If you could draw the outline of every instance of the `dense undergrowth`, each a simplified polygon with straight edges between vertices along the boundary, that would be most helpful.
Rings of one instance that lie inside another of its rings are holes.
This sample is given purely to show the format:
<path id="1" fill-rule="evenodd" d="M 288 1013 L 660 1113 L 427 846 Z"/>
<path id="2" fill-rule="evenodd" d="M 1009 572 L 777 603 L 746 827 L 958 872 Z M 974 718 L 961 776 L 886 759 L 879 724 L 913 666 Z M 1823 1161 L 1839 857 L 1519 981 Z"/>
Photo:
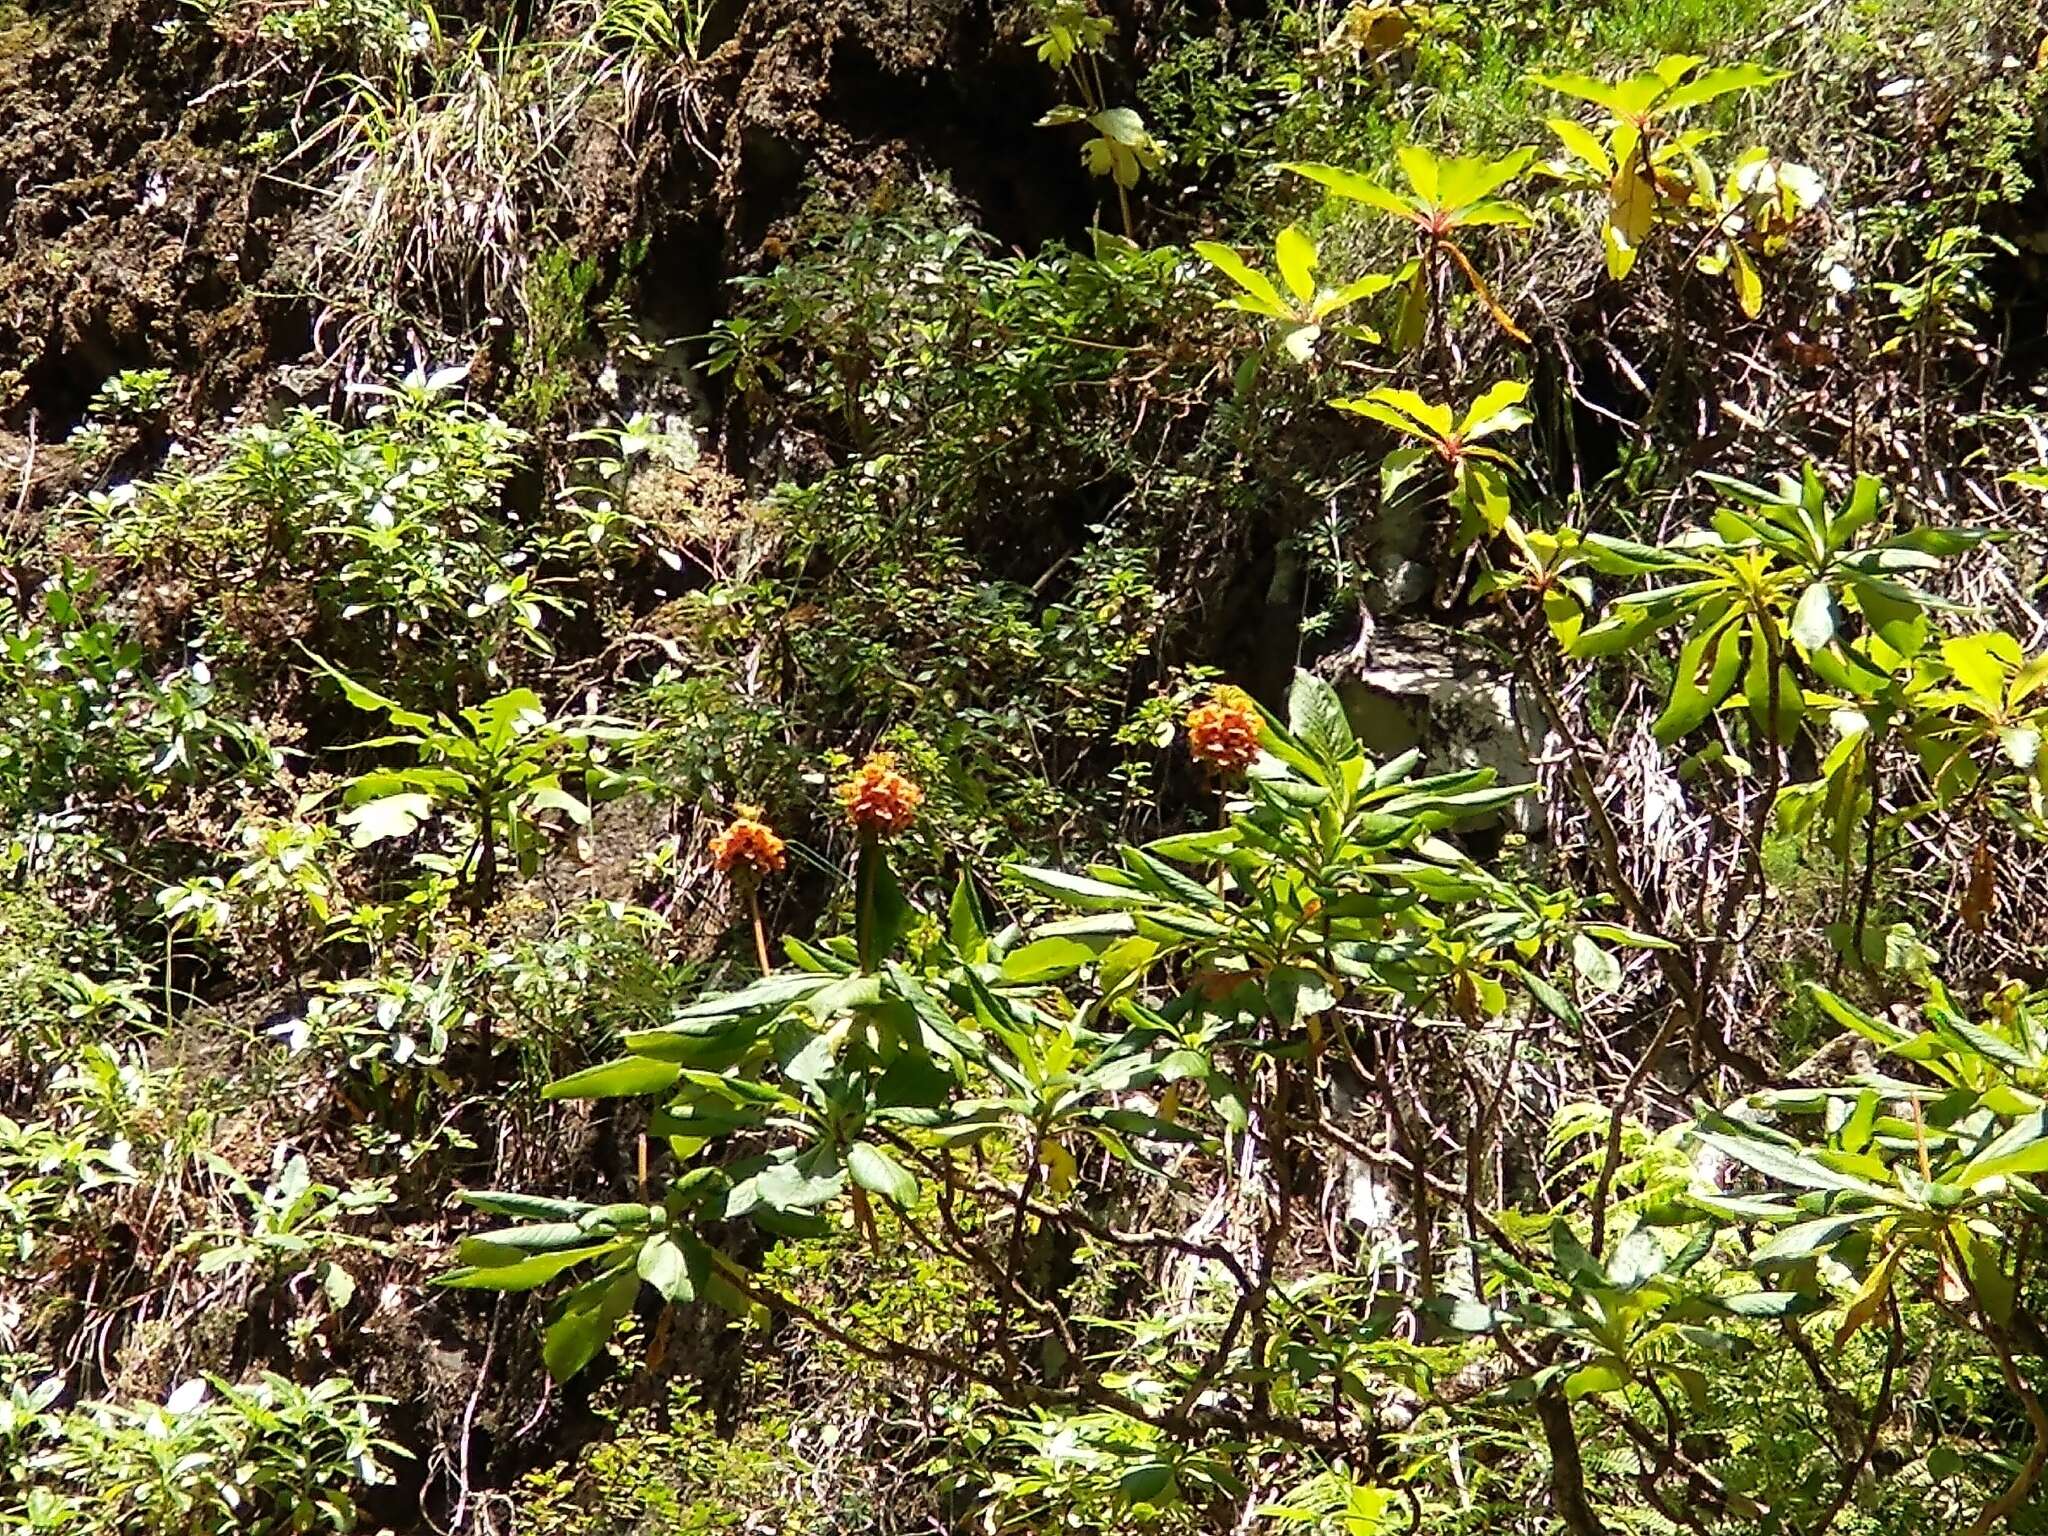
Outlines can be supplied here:
<path id="1" fill-rule="evenodd" d="M 2048 15 L 1994 0 L 1651 0 L 1635 5 L 814 5 L 99 2 L 0 15 L 9 298 L 0 326 L 0 1256 L 0 1530 L 101 1533 L 1162 1531 L 1887 1533 L 2034 1529 L 2048 1503 L 2041 1238 L 2048 1137 L 2041 562 L 2048 481 Z"/>

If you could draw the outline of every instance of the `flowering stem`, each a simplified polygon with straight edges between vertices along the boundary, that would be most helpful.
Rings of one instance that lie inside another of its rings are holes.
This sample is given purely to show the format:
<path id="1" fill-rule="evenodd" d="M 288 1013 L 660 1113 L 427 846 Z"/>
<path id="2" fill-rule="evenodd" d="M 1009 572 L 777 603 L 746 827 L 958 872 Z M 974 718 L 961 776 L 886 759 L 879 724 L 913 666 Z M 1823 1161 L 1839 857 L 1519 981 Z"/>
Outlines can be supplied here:
<path id="1" fill-rule="evenodd" d="M 1228 801 L 1228 785 L 1219 773 L 1217 777 L 1218 811 L 1218 830 L 1227 829 L 1229 824 Z M 1217 860 L 1216 882 L 1219 899 L 1226 895 L 1226 857 L 1219 849 Z"/>
<path id="2" fill-rule="evenodd" d="M 764 975 L 773 970 L 763 917 L 758 897 L 758 887 L 750 882 L 747 887 L 747 896 L 760 970 Z"/>

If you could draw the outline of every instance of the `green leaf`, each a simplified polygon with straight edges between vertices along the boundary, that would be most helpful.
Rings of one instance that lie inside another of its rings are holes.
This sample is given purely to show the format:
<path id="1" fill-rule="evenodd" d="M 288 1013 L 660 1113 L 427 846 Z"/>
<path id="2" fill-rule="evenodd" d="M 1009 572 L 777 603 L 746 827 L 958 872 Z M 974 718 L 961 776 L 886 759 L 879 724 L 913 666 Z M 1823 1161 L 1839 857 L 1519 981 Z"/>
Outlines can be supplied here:
<path id="1" fill-rule="evenodd" d="M 1772 1319 L 1805 1314 L 1818 1310 L 1826 1304 L 1826 1297 L 1814 1292 L 1754 1291 L 1714 1298 L 1714 1305 L 1731 1315 L 1755 1319 Z"/>
<path id="2" fill-rule="evenodd" d="M 1142 117 L 1136 110 L 1128 107 L 1113 107 L 1091 114 L 1087 120 L 1090 124 L 1119 144 L 1134 148 L 1149 145 L 1151 138 Z"/>
<path id="3" fill-rule="evenodd" d="M 2017 1299 L 2017 1288 L 2013 1277 L 2006 1269 L 1996 1244 L 1970 1228 L 1962 1227 L 1956 1237 L 1962 1248 L 1971 1288 L 1990 1317 L 2001 1326 L 2011 1325 Z"/>
<path id="4" fill-rule="evenodd" d="M 1264 274 L 1251 267 L 1232 249 L 1214 242 L 1196 241 L 1190 248 L 1213 267 L 1227 276 L 1255 300 L 1263 312 L 1278 318 L 1290 313 L 1271 280 Z"/>
<path id="5" fill-rule="evenodd" d="M 1317 251 L 1315 246 L 1298 226 L 1289 225 L 1280 232 L 1276 240 L 1276 261 L 1283 280 L 1292 294 L 1299 300 L 1308 301 L 1315 293 L 1314 269 L 1317 263 Z"/>
<path id="6" fill-rule="evenodd" d="M 1574 933 L 1571 944 L 1574 966 L 1582 981 L 1595 992 L 1604 994 L 1617 991 L 1623 983 L 1623 973 L 1615 957 L 1583 933 Z"/>
<path id="7" fill-rule="evenodd" d="M 1359 173 L 1326 164 L 1288 162 L 1280 168 L 1316 182 L 1340 197 L 1362 202 L 1396 216 L 1412 220 L 1418 217 L 1417 211 L 1411 202 Z"/>
<path id="8" fill-rule="evenodd" d="M 1783 74 L 1754 64 L 1739 64 L 1705 71 L 1673 90 L 1658 103 L 1659 113 L 1670 113 L 1706 103 L 1733 92 L 1767 86 L 1784 78 Z"/>
<path id="9" fill-rule="evenodd" d="M 1551 73 L 1534 73 L 1528 78 L 1536 85 L 1590 102 L 1618 115 L 1627 110 L 1628 103 L 1616 86 L 1586 74 L 1566 71 Z"/>
<path id="10" fill-rule="evenodd" d="M 1332 770 L 1357 751 L 1356 741 L 1340 698 L 1328 682 L 1306 671 L 1297 671 L 1288 696 L 1288 731 Z"/>
<path id="11" fill-rule="evenodd" d="M 1004 876 L 1072 906 L 1085 910 L 1107 911 L 1130 910 L 1158 905 L 1162 899 L 1135 887 L 1048 868 L 1017 864 L 1004 867 Z"/>
<path id="12" fill-rule="evenodd" d="M 1521 406 L 1528 393 L 1528 385 L 1520 381 L 1509 380 L 1496 383 L 1478 397 L 1466 413 L 1460 428 L 1460 436 L 1468 443 L 1505 431 L 1517 430 L 1533 419 Z"/>
<path id="13" fill-rule="evenodd" d="M 986 958 L 988 935 L 972 878 L 964 867 L 955 885 L 948 907 L 948 927 L 950 940 L 956 952 L 965 960 L 975 963 Z"/>
<path id="14" fill-rule="evenodd" d="M 433 812 L 434 802 L 432 796 L 417 792 L 403 792 L 384 796 L 344 811 L 336 818 L 337 824 L 350 829 L 350 842 L 353 847 L 364 848 L 379 842 L 408 836 Z"/>
<path id="15" fill-rule="evenodd" d="M 1297 1027 L 1306 1019 L 1327 1012 L 1337 1001 L 1336 993 L 1319 973 L 1302 967 L 1276 966 L 1268 973 L 1266 989 L 1269 1007 L 1275 1020 L 1290 1029 Z"/>
<path id="16" fill-rule="evenodd" d="M 672 1085 L 681 1074 L 680 1065 L 639 1056 L 630 1056 L 590 1067 L 548 1084 L 541 1092 L 544 1099 L 593 1099 L 642 1095 L 661 1091 Z"/>
<path id="17" fill-rule="evenodd" d="M 1123 1473 L 1116 1484 L 1119 1497 L 1130 1503 L 1152 1505 L 1170 1495 L 1174 1485 L 1174 1468 L 1171 1462 L 1157 1459 L 1141 1462 Z"/>
<path id="18" fill-rule="evenodd" d="M 2048 1173 L 2048 1111 L 2040 1111 L 2019 1119 L 1975 1154 L 1959 1169 L 1947 1176 L 1949 1181 L 1971 1189 L 1997 1176 Z"/>
<path id="19" fill-rule="evenodd" d="M 884 1150 L 863 1142 L 856 1142 L 848 1149 L 847 1168 L 855 1184 L 889 1200 L 906 1210 L 916 1203 L 918 1192 L 917 1182 L 913 1175 Z"/>
<path id="20" fill-rule="evenodd" d="M 1635 1290 L 1664 1271 L 1668 1257 L 1655 1232 L 1646 1227 L 1638 1226 L 1616 1247 L 1608 1272 L 1608 1282 L 1625 1291 Z"/>
<path id="21" fill-rule="evenodd" d="M 1873 1211 L 1841 1216 L 1831 1216 L 1794 1224 L 1776 1233 L 1753 1252 L 1751 1262 L 1756 1266 L 1800 1260 L 1829 1249 L 1849 1234 L 1881 1218 L 1882 1212 Z"/>
<path id="22" fill-rule="evenodd" d="M 573 1292 L 564 1302 L 563 1311 L 547 1331 L 543 1344 L 543 1360 L 554 1381 L 565 1382 L 590 1362 L 613 1333 L 619 1320 L 630 1310 L 640 1282 L 635 1265 L 630 1260 Z"/>
<path id="23" fill-rule="evenodd" d="M 458 1242 L 458 1257 L 465 1263 L 487 1266 L 511 1264 L 530 1253 L 555 1252 L 589 1244 L 592 1229 L 577 1221 L 551 1221 L 509 1228 L 502 1228 L 464 1237 Z"/>
<path id="24" fill-rule="evenodd" d="M 835 1159 L 821 1160 L 811 1155 L 804 1158 L 774 1164 L 758 1173 L 752 1182 L 761 1202 L 779 1211 L 808 1211 L 824 1205 L 837 1196 L 844 1186 L 846 1172 Z M 807 1162 L 813 1166 L 808 1171 L 802 1165 Z"/>
<path id="25" fill-rule="evenodd" d="M 1061 979 L 1094 962 L 1098 954 L 1094 947 L 1070 938 L 1051 937 L 1038 939 L 1010 953 L 1001 962 L 1001 976 L 1005 982 L 1025 984 Z"/>
<path id="26" fill-rule="evenodd" d="M 531 1221 L 573 1221 L 588 1208 L 585 1202 L 501 1191 L 462 1191 L 457 1197 L 464 1203 L 484 1212 Z"/>
<path id="27" fill-rule="evenodd" d="M 1454 480 L 1454 502 L 1474 519 L 1477 525 L 1489 535 L 1498 534 L 1505 528 L 1512 514 L 1512 500 L 1507 476 L 1500 466 L 1469 457 L 1460 462 Z"/>
<path id="28" fill-rule="evenodd" d="M 598 1243 L 532 1254 L 504 1263 L 466 1265 L 437 1277 L 435 1283 L 446 1288 L 521 1292 L 533 1289 L 553 1279 L 571 1267 L 614 1251 L 620 1246 L 615 1238 Z"/>
<path id="29" fill-rule="evenodd" d="M 353 679 L 316 654 L 305 652 L 329 678 L 336 682 L 347 700 L 356 707 L 367 712 L 383 714 L 394 724 L 406 730 L 424 731 L 433 729 L 435 723 L 430 716 L 410 710 Z"/>
<path id="30" fill-rule="evenodd" d="M 1628 1377 L 1616 1363 L 1602 1361 L 1590 1364 L 1571 1373 L 1565 1380 L 1564 1389 L 1566 1397 L 1573 1400 L 1589 1395 L 1602 1394 L 1621 1390 L 1627 1383 Z"/>
<path id="31" fill-rule="evenodd" d="M 1548 125 L 1558 137 L 1568 151 L 1585 162 L 1603 178 L 1611 178 L 1614 173 L 1613 163 L 1605 147 L 1597 136 L 1580 124 L 1571 119 L 1548 119 Z"/>
<path id="32" fill-rule="evenodd" d="M 1752 1138 L 1694 1130 L 1694 1138 L 1774 1180 L 1805 1188 L 1855 1193 L 1894 1206 L 1904 1203 L 1896 1192 L 1855 1175 L 1844 1173 L 1795 1150 Z"/>
<path id="33" fill-rule="evenodd" d="M 1560 1217 L 1552 1221 L 1550 1231 L 1552 1255 L 1559 1270 L 1569 1282 L 1578 1287 L 1606 1285 L 1607 1278 L 1601 1264 L 1579 1240 L 1565 1220 Z"/>
<path id="34" fill-rule="evenodd" d="M 664 1231 L 650 1236 L 642 1246 L 637 1261 L 637 1274 L 669 1303 L 687 1303 L 696 1299 L 709 1269 L 709 1254 L 702 1244 L 684 1232 Z"/>

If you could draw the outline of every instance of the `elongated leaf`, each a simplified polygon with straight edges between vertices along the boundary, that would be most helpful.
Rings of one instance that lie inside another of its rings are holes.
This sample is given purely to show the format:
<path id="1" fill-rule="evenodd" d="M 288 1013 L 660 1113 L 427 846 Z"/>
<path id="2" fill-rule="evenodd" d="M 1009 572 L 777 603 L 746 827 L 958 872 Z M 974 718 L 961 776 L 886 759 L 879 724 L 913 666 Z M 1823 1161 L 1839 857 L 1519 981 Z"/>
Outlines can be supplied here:
<path id="1" fill-rule="evenodd" d="M 1751 1262 L 1757 1265 L 1798 1260 L 1829 1249 L 1846 1236 L 1880 1218 L 1883 1213 L 1872 1211 L 1839 1216 L 1832 1216 L 1794 1224 L 1781 1230 L 1757 1248 L 1751 1256 Z"/>
<path id="2" fill-rule="evenodd" d="M 1626 1385 L 1628 1378 L 1619 1365 L 1613 1362 L 1604 1361 L 1591 1364 L 1574 1371 L 1566 1377 L 1564 1389 L 1567 1398 L 1573 1400 L 1586 1396 L 1618 1391 Z"/>
<path id="3" fill-rule="evenodd" d="M 1879 1186 L 1864 1178 L 1840 1171 L 1792 1149 L 1746 1137 L 1694 1130 L 1694 1138 L 1774 1180 L 1804 1188 L 1855 1193 L 1889 1205 L 1904 1204 L 1896 1191 Z"/>
<path id="4" fill-rule="evenodd" d="M 1067 977 L 1096 959 L 1096 948 L 1072 938 L 1050 937 L 1028 943 L 1005 957 L 1000 968 L 1003 980 L 1012 983 L 1036 983 Z"/>
<path id="5" fill-rule="evenodd" d="M 578 1221 L 554 1221 L 492 1230 L 462 1238 L 458 1244 L 458 1257 L 465 1263 L 481 1265 L 503 1265 L 516 1262 L 525 1255 L 588 1246 L 592 1230 Z"/>
<path id="6" fill-rule="evenodd" d="M 513 1217 L 521 1220 L 550 1222 L 573 1221 L 589 1208 L 585 1202 L 500 1191 L 462 1191 L 457 1198 L 474 1208 L 488 1213 Z"/>
<path id="7" fill-rule="evenodd" d="M 1286 318 L 1291 312 L 1269 277 L 1250 266 L 1233 250 L 1216 242 L 1196 241 L 1190 248 L 1213 267 L 1222 272 L 1253 298 L 1261 312 L 1277 318 Z"/>
<path id="8" fill-rule="evenodd" d="M 1739 64 L 1705 71 L 1671 91 L 1658 105 L 1660 113 L 1674 112 L 1706 103 L 1733 92 L 1771 85 L 1784 78 L 1783 74 L 1754 64 Z"/>
<path id="9" fill-rule="evenodd" d="M 641 1095 L 660 1091 L 672 1085 L 680 1075 L 681 1068 L 673 1063 L 637 1056 L 629 1056 L 588 1068 L 548 1084 L 541 1092 L 544 1099 L 592 1099 Z"/>
<path id="10" fill-rule="evenodd" d="M 599 1243 L 526 1255 L 505 1263 L 466 1265 L 437 1277 L 435 1284 L 452 1289 L 480 1289 L 507 1292 L 528 1291 L 548 1282 L 573 1266 L 615 1251 L 621 1246 L 618 1240 L 610 1239 Z"/>
<path id="11" fill-rule="evenodd" d="M 2048 1172 L 2048 1111 L 2040 1111 L 2021 1118 L 1971 1157 L 1963 1167 L 1947 1177 L 1949 1181 L 1967 1188 L 1973 1188 L 1996 1176 Z"/>
<path id="12" fill-rule="evenodd" d="M 1085 910 L 1109 911 L 1138 909 L 1160 905 L 1162 899 L 1138 888 L 1048 868 L 1017 864 L 1004 867 L 1004 873 L 1007 877 L 1064 903 Z"/>
<path id="13" fill-rule="evenodd" d="M 1419 218 L 1418 210 L 1411 202 L 1360 173 L 1325 164 L 1289 162 L 1282 165 L 1282 169 L 1316 182 L 1340 197 L 1362 202 L 1388 213 L 1411 220 Z"/>

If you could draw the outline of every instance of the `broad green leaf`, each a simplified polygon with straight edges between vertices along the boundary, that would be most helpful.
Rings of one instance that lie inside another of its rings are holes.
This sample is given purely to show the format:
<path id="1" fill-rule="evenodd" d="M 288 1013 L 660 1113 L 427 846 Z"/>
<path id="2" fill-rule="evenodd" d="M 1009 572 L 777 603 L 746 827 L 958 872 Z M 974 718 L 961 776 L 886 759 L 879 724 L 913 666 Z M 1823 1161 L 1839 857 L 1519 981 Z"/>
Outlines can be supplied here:
<path id="1" fill-rule="evenodd" d="M 618 1322 L 631 1308 L 640 1283 L 635 1264 L 629 1260 L 566 1297 L 561 1314 L 548 1329 L 543 1342 L 543 1362 L 556 1382 L 566 1381 L 587 1365 L 611 1336 Z"/>
<path id="2" fill-rule="evenodd" d="M 1440 171 L 1442 163 L 1435 154 L 1425 147 L 1413 144 L 1396 146 L 1395 158 L 1404 178 L 1408 181 L 1418 201 L 1428 205 L 1440 205 Z"/>
<path id="3" fill-rule="evenodd" d="M 2048 1172 L 2048 1111 L 2040 1111 L 2021 1118 L 1977 1152 L 1961 1168 L 1946 1176 L 1949 1181 L 1971 1189 L 1999 1175 L 2022 1175 Z"/>
<path id="4" fill-rule="evenodd" d="M 1052 937 L 1038 939 L 1012 952 L 1003 959 L 1000 969 L 1003 981 L 1024 984 L 1060 979 L 1095 961 L 1097 954 L 1096 948 L 1071 938 Z"/>
<path id="5" fill-rule="evenodd" d="M 343 811 L 336 818 L 338 824 L 349 829 L 351 846 L 364 849 L 378 842 L 409 836 L 433 811 L 434 802 L 431 796 L 417 792 L 402 792 L 381 797 Z"/>
<path id="6" fill-rule="evenodd" d="M 1449 435 L 1452 427 L 1452 415 L 1449 406 L 1429 403 L 1411 390 L 1381 389 L 1359 397 L 1337 397 L 1329 402 L 1332 408 L 1369 419 L 1400 433 L 1421 439 L 1433 447 Z"/>
<path id="7" fill-rule="evenodd" d="M 1278 318 L 1286 317 L 1290 312 L 1271 280 L 1262 273 L 1251 267 L 1233 250 L 1215 242 L 1199 241 L 1190 246 L 1193 251 L 1258 301 L 1265 313 Z"/>
<path id="8" fill-rule="evenodd" d="M 1497 535 L 1505 528 L 1512 515 L 1512 505 L 1507 477 L 1498 466 L 1471 458 L 1460 460 L 1456 476 L 1454 501 L 1489 535 Z"/>
<path id="9" fill-rule="evenodd" d="M 1574 120 L 1558 118 L 1548 120 L 1548 125 L 1558 137 L 1568 151 L 1583 161 L 1604 178 L 1611 178 L 1614 170 L 1613 163 L 1599 137 Z"/>
<path id="10" fill-rule="evenodd" d="M 1603 1361 L 1584 1366 L 1566 1377 L 1564 1388 L 1566 1398 L 1574 1400 L 1589 1395 L 1603 1394 L 1621 1390 L 1627 1383 L 1628 1377 L 1616 1363 Z"/>
<path id="11" fill-rule="evenodd" d="M 1665 1249 L 1653 1230 L 1639 1225 L 1626 1236 L 1615 1249 L 1608 1270 L 1608 1279 L 1614 1286 L 1625 1291 L 1633 1291 L 1664 1272 L 1668 1259 Z"/>
<path id="12" fill-rule="evenodd" d="M 1312 298 L 1315 292 L 1314 272 L 1317 261 L 1316 247 L 1298 226 L 1288 224 L 1276 238 L 1276 263 L 1283 280 L 1292 294 L 1299 300 L 1306 301 Z"/>
<path id="13" fill-rule="evenodd" d="M 1567 1222 L 1562 1217 L 1553 1219 L 1550 1229 L 1550 1241 L 1553 1258 L 1561 1274 L 1576 1287 L 1595 1287 L 1607 1284 L 1605 1272 L 1599 1262 L 1576 1236 Z"/>
<path id="14" fill-rule="evenodd" d="M 686 1303 L 695 1300 L 709 1266 L 708 1252 L 686 1234 L 663 1231 L 651 1235 L 641 1247 L 636 1266 L 639 1277 L 670 1303 Z M 693 1258 L 685 1243 L 693 1244 L 699 1251 Z"/>
<path id="15" fill-rule="evenodd" d="M 1498 159 L 1471 157 L 1435 157 L 1434 171 L 1435 187 L 1430 197 L 1441 207 L 1460 211 L 1460 223 L 1472 222 L 1471 213 L 1501 188 L 1521 175 L 1535 155 L 1533 147 L 1525 147 Z M 1505 205 L 1511 209 L 1516 223 L 1527 217 L 1522 210 Z M 1401 159 L 1404 174 L 1410 174 L 1408 159 Z M 1422 187 L 1417 184 L 1418 195 L 1422 195 Z"/>
<path id="16" fill-rule="evenodd" d="M 2005 697 L 2008 675 L 2023 660 L 2020 648 L 2011 636 L 2001 631 L 1956 637 L 1942 641 L 1941 651 L 1943 662 L 1960 685 L 1991 704 L 2002 704 Z"/>
<path id="17" fill-rule="evenodd" d="M 1622 115 L 1628 108 L 1628 103 L 1617 87 L 1597 78 L 1578 72 L 1534 73 L 1529 78 L 1533 84 L 1598 105 L 1617 115 Z"/>
<path id="18" fill-rule="evenodd" d="M 1800 1260 L 1831 1248 L 1844 1237 L 1880 1218 L 1883 1213 L 1874 1211 L 1840 1216 L 1832 1216 L 1794 1224 L 1776 1233 L 1753 1252 L 1751 1262 L 1756 1265 Z"/>
<path id="19" fill-rule="evenodd" d="M 1357 745 L 1340 697 L 1328 682 L 1306 671 L 1297 671 L 1288 696 L 1288 732 L 1312 751 L 1331 769 L 1357 752 Z"/>
<path id="20" fill-rule="evenodd" d="M 798 1159 L 773 1164 L 756 1175 L 753 1181 L 757 1195 L 763 1203 L 779 1211 L 808 1211 L 828 1203 L 844 1188 L 846 1170 L 835 1160 L 810 1154 Z"/>
<path id="21" fill-rule="evenodd" d="M 1520 408 L 1528 393 L 1528 385 L 1522 381 L 1505 380 L 1495 384 L 1478 396 L 1466 413 L 1459 428 L 1459 436 L 1468 443 L 1505 431 L 1517 430 L 1531 420 L 1529 413 Z"/>
<path id="22" fill-rule="evenodd" d="M 1623 983 L 1623 971 L 1614 956 L 1582 932 L 1573 934 L 1571 946 L 1574 966 L 1581 980 L 1595 993 L 1605 994 L 1617 991 Z"/>

